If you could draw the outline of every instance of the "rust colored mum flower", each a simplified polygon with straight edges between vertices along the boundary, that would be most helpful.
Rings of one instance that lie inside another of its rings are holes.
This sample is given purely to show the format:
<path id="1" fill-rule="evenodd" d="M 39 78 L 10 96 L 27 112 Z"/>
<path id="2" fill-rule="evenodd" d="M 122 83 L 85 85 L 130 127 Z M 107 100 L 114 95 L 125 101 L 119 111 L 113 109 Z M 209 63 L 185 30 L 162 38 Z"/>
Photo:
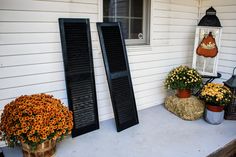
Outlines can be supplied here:
<path id="1" fill-rule="evenodd" d="M 33 150 L 35 148 L 40 144 L 47 140 L 53 139 L 54 140 L 61 140 L 65 135 L 70 134 L 73 126 L 72 112 L 68 110 L 68 108 L 63 105 L 59 99 L 53 98 L 53 96 L 45 94 L 35 94 L 33 95 L 26 95 L 18 97 L 18 98 L 6 105 L 5 104 L 4 110 L 1 116 L 0 130 L 3 134 L 3 138 L 9 146 L 13 146 L 20 143 L 20 142 L 25 143 L 32 147 Z"/>

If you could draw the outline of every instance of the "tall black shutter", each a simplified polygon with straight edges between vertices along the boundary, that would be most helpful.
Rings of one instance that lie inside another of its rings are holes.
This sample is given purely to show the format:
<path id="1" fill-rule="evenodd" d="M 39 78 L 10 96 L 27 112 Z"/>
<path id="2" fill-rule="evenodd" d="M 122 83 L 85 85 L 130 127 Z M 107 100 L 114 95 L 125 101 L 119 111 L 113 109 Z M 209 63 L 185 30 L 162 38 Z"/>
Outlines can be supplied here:
<path id="1" fill-rule="evenodd" d="M 72 131 L 72 137 L 74 137 L 94 130 L 99 128 L 99 124 L 97 106 L 95 83 L 93 65 L 93 61 L 91 41 L 90 28 L 89 19 L 65 19 L 59 19 L 59 21 L 62 48 L 64 64 L 65 76 L 66 83 L 69 108 L 73 113 L 74 127 Z"/>
<path id="2" fill-rule="evenodd" d="M 120 27 L 120 23 L 97 23 L 97 25 L 103 57 L 109 86 L 112 102 L 116 123 L 117 131 L 121 131 L 129 127 L 139 123 L 138 118 L 135 100 L 131 79 L 130 74 L 128 61 L 125 44 L 122 35 Z"/>

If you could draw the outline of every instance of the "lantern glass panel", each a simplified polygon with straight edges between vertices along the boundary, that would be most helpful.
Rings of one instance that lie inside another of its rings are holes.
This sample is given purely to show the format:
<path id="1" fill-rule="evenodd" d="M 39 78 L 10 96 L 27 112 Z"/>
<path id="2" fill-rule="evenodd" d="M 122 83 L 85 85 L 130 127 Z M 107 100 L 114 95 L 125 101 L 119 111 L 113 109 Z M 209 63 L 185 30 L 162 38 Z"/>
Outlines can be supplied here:
<path id="1" fill-rule="evenodd" d="M 194 50 L 193 54 L 193 58 L 192 67 L 198 70 L 198 72 L 202 75 L 213 76 L 217 76 L 218 57 L 220 52 L 220 41 L 221 37 L 222 29 L 221 27 L 207 27 L 199 26 L 196 28 L 195 37 Z M 197 54 L 197 49 L 201 43 L 204 38 L 208 36 L 211 31 L 213 38 L 214 38 L 216 43 L 215 43 L 218 49 L 218 52 L 216 56 L 214 57 L 205 57 Z"/>
<path id="2" fill-rule="evenodd" d="M 225 115 L 225 119 L 232 120 L 236 120 L 236 88 L 230 88 L 230 89 L 233 94 L 232 103 L 227 106 Z"/>

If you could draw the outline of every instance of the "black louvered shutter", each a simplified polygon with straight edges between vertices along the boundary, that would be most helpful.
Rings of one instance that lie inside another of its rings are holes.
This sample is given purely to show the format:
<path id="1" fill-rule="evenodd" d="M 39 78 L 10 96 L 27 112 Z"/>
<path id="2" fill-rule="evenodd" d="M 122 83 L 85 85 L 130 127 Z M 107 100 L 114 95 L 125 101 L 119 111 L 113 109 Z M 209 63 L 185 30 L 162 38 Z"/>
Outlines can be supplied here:
<path id="1" fill-rule="evenodd" d="M 138 118 L 135 100 L 130 74 L 128 61 L 125 44 L 122 35 L 119 23 L 97 23 L 97 25 L 102 52 L 108 81 L 112 102 L 116 123 L 117 131 L 121 131 L 125 129 L 138 123 Z"/>
<path id="2" fill-rule="evenodd" d="M 94 130 L 99 128 L 99 124 L 97 106 L 95 83 L 93 65 L 93 61 L 91 41 L 90 28 L 89 19 L 65 19 L 59 19 L 59 21 L 62 48 L 64 64 L 65 76 L 66 83 L 69 108 L 73 113 L 74 127 L 72 131 L 72 137 L 74 137 Z"/>

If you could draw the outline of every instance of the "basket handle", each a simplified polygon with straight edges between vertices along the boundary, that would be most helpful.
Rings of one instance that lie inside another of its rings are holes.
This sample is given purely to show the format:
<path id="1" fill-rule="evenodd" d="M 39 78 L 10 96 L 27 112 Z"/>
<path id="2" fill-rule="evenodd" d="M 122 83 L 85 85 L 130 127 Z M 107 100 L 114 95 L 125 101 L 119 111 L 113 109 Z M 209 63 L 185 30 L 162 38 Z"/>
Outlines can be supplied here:
<path id="1" fill-rule="evenodd" d="M 234 67 L 233 72 L 233 77 L 235 75 L 236 77 L 236 74 L 234 73 L 236 69 L 236 67 Z"/>

